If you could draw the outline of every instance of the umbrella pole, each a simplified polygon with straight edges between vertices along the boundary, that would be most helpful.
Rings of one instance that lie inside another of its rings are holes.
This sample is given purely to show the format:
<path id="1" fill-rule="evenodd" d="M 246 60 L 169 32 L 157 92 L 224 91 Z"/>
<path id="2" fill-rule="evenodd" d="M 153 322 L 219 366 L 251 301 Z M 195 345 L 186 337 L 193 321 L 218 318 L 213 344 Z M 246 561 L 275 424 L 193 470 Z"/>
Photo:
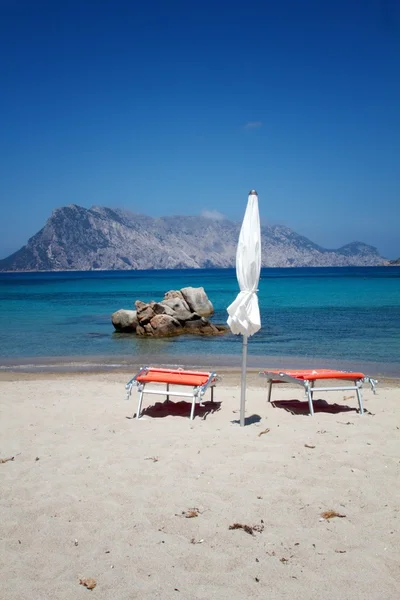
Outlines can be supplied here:
<path id="1" fill-rule="evenodd" d="M 247 335 L 243 335 L 242 352 L 242 364 L 241 387 L 241 391 L 240 414 L 240 425 L 242 428 L 245 424 L 245 407 L 246 385 L 247 361 L 248 337 Z"/>

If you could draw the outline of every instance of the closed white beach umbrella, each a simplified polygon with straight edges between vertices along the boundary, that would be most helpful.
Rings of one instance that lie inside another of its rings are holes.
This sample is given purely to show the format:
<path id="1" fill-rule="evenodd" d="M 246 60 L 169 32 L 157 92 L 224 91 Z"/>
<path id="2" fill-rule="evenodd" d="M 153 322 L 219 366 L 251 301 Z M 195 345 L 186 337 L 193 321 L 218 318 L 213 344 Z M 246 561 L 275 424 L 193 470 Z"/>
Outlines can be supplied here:
<path id="1" fill-rule="evenodd" d="M 241 393 L 240 412 L 240 425 L 244 427 L 245 416 L 246 375 L 247 365 L 247 351 L 248 337 L 257 332 L 261 327 L 261 323 L 257 293 L 261 267 L 261 235 L 257 192 L 253 190 L 249 193 L 247 206 L 240 232 L 236 256 L 236 270 L 240 291 L 234 302 L 227 309 L 229 316 L 227 322 L 233 334 L 241 334 L 243 338 L 242 359 Z"/>

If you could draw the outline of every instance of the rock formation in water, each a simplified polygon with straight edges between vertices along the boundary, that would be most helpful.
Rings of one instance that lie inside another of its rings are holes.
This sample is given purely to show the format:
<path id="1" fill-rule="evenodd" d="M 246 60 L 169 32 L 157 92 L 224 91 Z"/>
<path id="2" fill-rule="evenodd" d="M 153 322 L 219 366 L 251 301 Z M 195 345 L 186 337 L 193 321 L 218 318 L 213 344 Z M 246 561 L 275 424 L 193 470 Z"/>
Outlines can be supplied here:
<path id="1" fill-rule="evenodd" d="M 140 336 L 164 337 L 188 333 L 199 335 L 220 335 L 226 331 L 228 327 L 211 323 L 206 317 L 211 316 L 214 311 L 213 306 L 203 288 L 188 287 L 167 292 L 162 301 L 145 303 L 139 300 L 135 302 L 136 310 L 120 309 L 111 315 L 112 322 L 116 331 L 126 333 L 135 333 Z"/>
<path id="2" fill-rule="evenodd" d="M 121 210 L 95 206 L 89 209 L 73 205 L 55 209 L 41 231 L 34 235 L 24 247 L 0 262 L 0 271 L 108 270 L 210 268 L 234 267 L 240 224 L 227 220 L 215 220 L 198 216 L 176 216 L 153 218 Z M 335 266 L 370 266 L 388 264 L 375 247 L 359 242 L 350 243 L 336 250 L 325 249 L 285 226 L 262 226 L 262 265 L 266 267 Z"/>

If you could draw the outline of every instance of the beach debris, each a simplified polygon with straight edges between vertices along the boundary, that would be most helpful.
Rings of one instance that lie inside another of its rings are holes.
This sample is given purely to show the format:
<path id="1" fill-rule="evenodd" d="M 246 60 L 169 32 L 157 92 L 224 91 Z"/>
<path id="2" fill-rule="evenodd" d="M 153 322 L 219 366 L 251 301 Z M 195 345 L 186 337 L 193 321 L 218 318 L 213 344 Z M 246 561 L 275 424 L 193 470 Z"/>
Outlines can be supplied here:
<path id="1" fill-rule="evenodd" d="M 318 430 L 317 433 L 318 434 L 323 434 L 327 433 L 327 431 L 323 429 L 322 430 Z"/>
<path id="2" fill-rule="evenodd" d="M 282 557 L 281 559 L 280 557 L 280 562 L 284 564 L 287 564 L 289 561 L 290 560 L 284 557 Z"/>
<path id="3" fill-rule="evenodd" d="M 14 461 L 14 456 L 6 458 L 0 458 L 0 464 L 2 464 L 6 463 L 10 461 Z"/>
<path id="4" fill-rule="evenodd" d="M 336 548 L 335 553 L 339 553 L 342 554 L 348 552 L 345 550 L 337 549 Z"/>
<path id="5" fill-rule="evenodd" d="M 235 523 L 229 526 L 229 530 L 240 529 L 242 529 L 247 533 L 251 535 L 254 535 L 253 527 L 245 524 Z"/>
<path id="6" fill-rule="evenodd" d="M 176 514 L 175 516 L 178 516 L 188 518 L 194 518 L 198 516 L 201 512 L 199 508 L 194 507 L 189 509 L 185 511 L 182 511 L 180 515 Z"/>
<path id="7" fill-rule="evenodd" d="M 78 541 L 76 538 L 74 541 L 74 545 L 77 546 L 78 546 Z"/>
<path id="8" fill-rule="evenodd" d="M 204 542 L 204 539 L 196 540 L 193 536 L 190 541 L 191 544 L 200 544 Z"/>
<path id="9" fill-rule="evenodd" d="M 315 449 L 316 446 L 314 445 L 308 444 L 304 444 L 304 447 L 307 448 L 311 449 Z"/>
<path id="10" fill-rule="evenodd" d="M 264 430 L 259 433 L 258 432 L 258 437 L 262 436 L 262 435 L 270 432 L 270 428 L 267 428 Z"/>
<path id="11" fill-rule="evenodd" d="M 252 526 L 245 524 L 237 523 L 233 523 L 233 524 L 229 526 L 229 530 L 242 529 L 247 533 L 253 536 L 255 532 L 261 533 L 264 529 L 264 524 L 263 520 L 261 520 L 261 524 Z"/>
<path id="12" fill-rule="evenodd" d="M 185 514 L 185 518 L 193 518 L 197 517 L 200 513 L 198 509 L 196 508 L 192 508 L 194 509 L 189 509 Z"/>
<path id="13" fill-rule="evenodd" d="M 322 519 L 320 520 L 329 520 L 333 518 L 344 518 L 347 516 L 346 515 L 333 510 L 327 510 L 329 511 L 322 512 L 321 515 Z"/>
<path id="14" fill-rule="evenodd" d="M 264 530 L 264 522 L 261 518 L 261 523 L 262 524 L 253 526 L 253 531 L 260 533 Z"/>
<path id="15" fill-rule="evenodd" d="M 259 578 L 255 577 L 255 581 L 258 583 L 260 581 Z"/>
<path id="16" fill-rule="evenodd" d="M 153 457 L 146 457 L 145 460 L 152 460 L 153 462 L 157 462 L 159 461 L 159 457 L 155 456 L 151 456 Z"/>
<path id="17" fill-rule="evenodd" d="M 91 590 L 95 588 L 97 584 L 96 580 L 93 578 L 81 578 L 79 581 L 80 585 L 82 585 L 88 589 Z"/>
<path id="18" fill-rule="evenodd" d="M 345 422 L 339 422 L 339 421 L 336 423 L 347 425 L 354 425 L 354 422 L 349 422 L 351 421 Z"/>
<path id="19" fill-rule="evenodd" d="M 39 456 L 38 458 L 37 456 L 35 459 L 36 462 L 40 460 Z"/>
<path id="20" fill-rule="evenodd" d="M 343 396 L 343 400 L 346 401 L 352 399 L 354 399 L 354 396 L 352 395 L 348 395 L 350 396 Z"/>

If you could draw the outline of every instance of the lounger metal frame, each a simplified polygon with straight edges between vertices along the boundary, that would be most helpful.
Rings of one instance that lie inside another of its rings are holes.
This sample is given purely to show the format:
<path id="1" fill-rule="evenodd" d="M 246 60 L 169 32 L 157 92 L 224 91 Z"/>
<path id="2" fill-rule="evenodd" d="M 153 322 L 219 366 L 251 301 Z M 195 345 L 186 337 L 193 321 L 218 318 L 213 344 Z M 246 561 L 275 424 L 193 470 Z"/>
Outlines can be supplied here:
<path id="1" fill-rule="evenodd" d="M 317 379 L 313 380 L 301 379 L 291 376 L 284 372 L 263 371 L 258 374 L 267 378 L 267 400 L 271 403 L 272 383 L 292 383 L 303 387 L 308 400 L 310 416 L 314 416 L 313 397 L 315 391 L 321 392 L 330 391 L 356 391 L 360 412 L 360 416 L 364 414 L 362 389 L 363 383 L 369 383 L 374 394 L 376 393 L 376 388 L 377 380 L 370 377 L 359 378 L 354 380 L 352 385 L 321 387 L 313 387 Z M 349 379 L 342 379 L 333 375 L 330 379 L 340 379 L 346 382 L 352 381 Z"/>
<path id="2" fill-rule="evenodd" d="M 147 366 L 141 368 L 139 372 L 127 383 L 125 387 L 127 391 L 127 400 L 130 398 L 133 386 L 136 385 L 139 393 L 138 403 L 138 407 L 136 415 L 136 419 L 139 419 L 141 410 L 144 393 L 149 394 L 165 395 L 168 402 L 170 396 L 175 396 L 192 398 L 192 403 L 190 415 L 190 420 L 194 420 L 194 414 L 196 402 L 201 403 L 202 398 L 209 387 L 211 388 L 211 402 L 214 402 L 214 388 L 218 380 L 218 376 L 215 372 L 211 372 L 208 379 L 203 385 L 197 386 L 191 386 L 191 384 L 185 383 L 172 383 L 159 381 L 155 382 L 146 382 L 138 381 L 137 379 L 140 375 L 144 375 L 151 371 L 151 367 Z M 193 387 L 193 392 L 173 391 L 170 390 L 170 385 L 178 385 Z M 166 383 L 166 391 L 158 389 L 146 389 L 146 383 Z M 185 374 L 185 370 L 183 368 L 181 373 Z"/>

